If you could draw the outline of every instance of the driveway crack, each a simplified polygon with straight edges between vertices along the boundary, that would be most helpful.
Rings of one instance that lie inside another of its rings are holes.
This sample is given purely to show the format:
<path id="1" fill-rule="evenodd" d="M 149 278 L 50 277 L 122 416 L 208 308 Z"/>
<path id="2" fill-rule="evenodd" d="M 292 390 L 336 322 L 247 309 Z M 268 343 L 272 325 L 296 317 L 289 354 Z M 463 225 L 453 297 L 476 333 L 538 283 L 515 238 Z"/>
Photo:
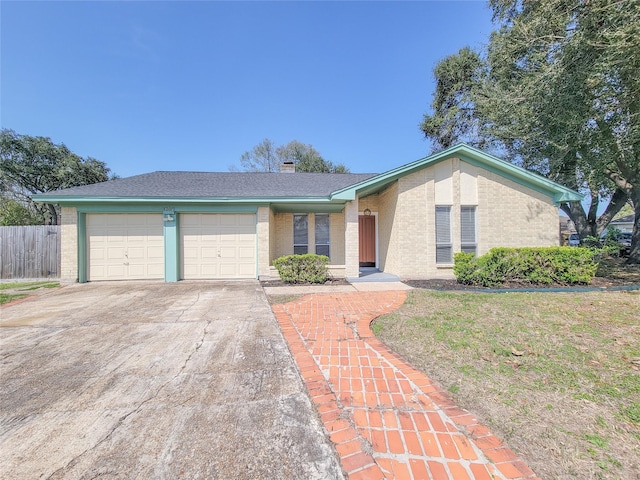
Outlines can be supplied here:
<path id="1" fill-rule="evenodd" d="M 137 413 L 147 404 L 157 398 L 160 392 L 182 375 L 188 364 L 191 360 L 193 356 L 203 345 L 211 320 L 207 320 L 198 341 L 196 342 L 195 347 L 188 355 L 179 371 L 164 383 L 160 385 L 152 395 L 145 399 L 130 411 L 120 417 L 117 421 L 104 437 L 97 442 L 74 457 L 67 463 L 50 474 L 46 480 L 54 478 L 57 474 L 75 466 L 85 454 L 94 450 L 107 441 L 123 424 L 128 418 Z"/>

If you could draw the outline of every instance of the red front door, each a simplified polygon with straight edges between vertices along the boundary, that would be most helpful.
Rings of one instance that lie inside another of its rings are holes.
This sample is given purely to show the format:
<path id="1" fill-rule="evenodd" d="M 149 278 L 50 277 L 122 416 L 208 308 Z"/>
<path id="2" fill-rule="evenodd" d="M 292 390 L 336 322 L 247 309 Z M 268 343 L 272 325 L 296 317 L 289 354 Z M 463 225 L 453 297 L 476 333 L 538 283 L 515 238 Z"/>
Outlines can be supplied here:
<path id="1" fill-rule="evenodd" d="M 375 252 L 375 217 L 371 215 L 361 215 L 359 218 L 359 262 L 360 266 L 375 266 L 376 257 Z"/>

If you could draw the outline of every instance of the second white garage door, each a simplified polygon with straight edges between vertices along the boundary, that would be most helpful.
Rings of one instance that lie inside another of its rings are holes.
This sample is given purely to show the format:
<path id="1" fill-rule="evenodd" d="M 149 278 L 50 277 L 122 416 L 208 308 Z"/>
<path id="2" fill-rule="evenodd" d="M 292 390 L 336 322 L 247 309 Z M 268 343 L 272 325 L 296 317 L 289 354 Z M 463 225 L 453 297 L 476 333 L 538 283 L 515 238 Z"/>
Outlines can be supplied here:
<path id="1" fill-rule="evenodd" d="M 179 221 L 180 225 L 181 251 L 181 279 L 227 279 L 256 278 L 256 219 L 254 214 L 180 214 Z"/>

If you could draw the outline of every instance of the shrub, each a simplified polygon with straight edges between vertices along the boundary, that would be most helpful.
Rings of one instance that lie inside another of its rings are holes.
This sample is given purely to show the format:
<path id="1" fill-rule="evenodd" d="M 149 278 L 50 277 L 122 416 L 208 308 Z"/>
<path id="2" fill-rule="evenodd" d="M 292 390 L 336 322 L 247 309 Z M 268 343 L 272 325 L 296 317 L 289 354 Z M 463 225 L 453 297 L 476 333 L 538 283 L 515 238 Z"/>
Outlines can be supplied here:
<path id="1" fill-rule="evenodd" d="M 588 248 L 560 247 L 527 247 L 523 248 L 495 248 L 477 259 L 470 254 L 458 253 L 454 256 L 454 273 L 459 283 L 486 286 L 496 286 L 501 285 L 508 281 L 523 281 L 535 284 L 586 284 L 590 283 L 597 269 L 597 264 L 594 260 L 595 252 Z"/>
<path id="2" fill-rule="evenodd" d="M 325 283 L 328 277 L 328 267 L 329 259 L 327 256 L 312 254 L 306 254 L 302 255 L 290 255 L 279 257 L 273 261 L 273 265 L 278 271 L 282 281 L 290 283 Z"/>

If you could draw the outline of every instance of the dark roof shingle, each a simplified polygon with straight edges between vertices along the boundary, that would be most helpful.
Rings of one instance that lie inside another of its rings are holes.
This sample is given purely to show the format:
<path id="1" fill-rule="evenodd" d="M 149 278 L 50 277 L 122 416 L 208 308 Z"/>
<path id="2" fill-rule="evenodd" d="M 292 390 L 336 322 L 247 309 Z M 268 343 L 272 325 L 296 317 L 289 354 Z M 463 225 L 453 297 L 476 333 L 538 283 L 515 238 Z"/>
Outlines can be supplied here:
<path id="1" fill-rule="evenodd" d="M 158 171 L 150 173 L 46 193 L 40 196 L 53 196 L 130 197 L 218 197 L 235 198 L 320 197 L 328 197 L 331 193 L 375 176 L 370 174 L 289 173 L 235 172 L 204 172 Z"/>

